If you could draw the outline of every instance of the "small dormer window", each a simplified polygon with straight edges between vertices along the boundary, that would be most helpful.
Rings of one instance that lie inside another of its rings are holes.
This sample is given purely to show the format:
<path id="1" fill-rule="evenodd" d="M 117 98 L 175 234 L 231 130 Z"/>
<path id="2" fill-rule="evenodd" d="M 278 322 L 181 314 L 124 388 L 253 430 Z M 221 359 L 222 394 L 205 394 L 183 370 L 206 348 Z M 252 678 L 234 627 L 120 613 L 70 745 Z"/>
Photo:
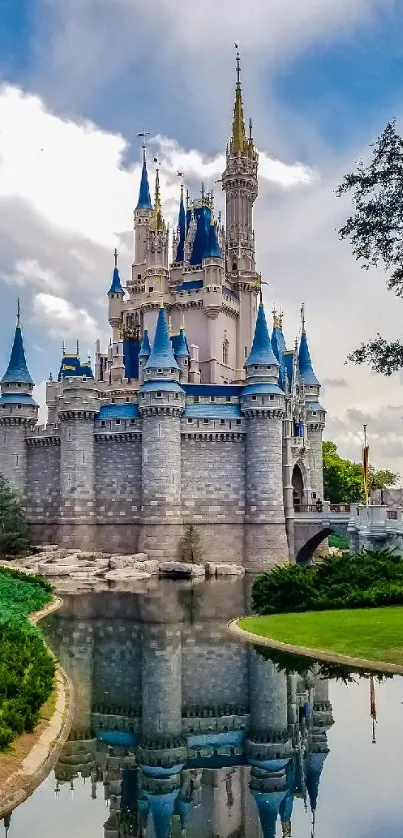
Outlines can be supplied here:
<path id="1" fill-rule="evenodd" d="M 145 393 L 141 393 L 141 398 L 144 399 L 145 397 Z"/>
<path id="2" fill-rule="evenodd" d="M 210 396 L 210 402 L 215 402 L 215 396 Z"/>
<path id="3" fill-rule="evenodd" d="M 209 423 L 209 419 L 204 419 L 203 422 L 204 424 L 208 424 Z"/>
<path id="4" fill-rule="evenodd" d="M 194 403 L 199 403 L 200 399 L 200 397 L 198 396 L 194 396 Z"/>
<path id="5" fill-rule="evenodd" d="M 256 395 L 252 395 L 252 400 L 255 401 L 257 400 L 257 396 Z"/>
<path id="6" fill-rule="evenodd" d="M 231 402 L 231 398 L 230 396 L 226 396 L 226 402 Z"/>
<path id="7" fill-rule="evenodd" d="M 150 286 L 149 289 L 149 293 L 153 293 L 153 286 Z"/>
<path id="8" fill-rule="evenodd" d="M 178 399 L 179 398 L 179 394 L 177 393 L 175 393 L 174 396 L 175 399 Z"/>
<path id="9" fill-rule="evenodd" d="M 172 373 L 170 374 L 174 374 L 175 372 L 175 370 L 171 368 L 170 372 Z"/>
<path id="10" fill-rule="evenodd" d="M 156 393 L 156 397 L 159 398 L 163 397 L 162 396 L 162 392 L 161 391 L 157 391 Z"/>
<path id="11" fill-rule="evenodd" d="M 254 370 L 258 370 L 259 366 L 258 368 L 258 365 L 254 365 Z"/>
<path id="12" fill-rule="evenodd" d="M 239 419 L 237 419 L 236 422 L 237 425 L 240 425 L 241 424 L 241 420 Z"/>
<path id="13" fill-rule="evenodd" d="M 18 409 L 21 409 L 21 405 L 19 404 L 17 405 Z"/>
<path id="14" fill-rule="evenodd" d="M 101 426 L 104 427 L 106 426 L 106 421 L 104 420 L 101 421 Z"/>
<path id="15" fill-rule="evenodd" d="M 188 366 L 188 359 L 186 359 L 188 358 L 184 359 L 184 366 Z"/>
<path id="16" fill-rule="evenodd" d="M 115 398 L 112 398 L 111 401 L 112 404 L 116 403 L 115 402 Z"/>
<path id="17" fill-rule="evenodd" d="M 163 372 L 163 370 L 161 369 L 159 369 L 157 370 L 158 374 L 162 374 Z"/>
<path id="18" fill-rule="evenodd" d="M 115 425 L 119 425 L 121 424 L 121 420 L 120 419 L 116 419 L 115 421 Z"/>
<path id="19" fill-rule="evenodd" d="M 312 411 L 312 415 L 316 416 L 317 415 L 317 411 Z"/>
<path id="20" fill-rule="evenodd" d="M 188 418 L 187 421 L 189 424 L 192 423 L 193 419 L 192 421 L 192 418 Z"/>
<path id="21" fill-rule="evenodd" d="M 275 396 L 274 398 L 274 395 L 270 395 L 270 400 L 274 400 Z"/>

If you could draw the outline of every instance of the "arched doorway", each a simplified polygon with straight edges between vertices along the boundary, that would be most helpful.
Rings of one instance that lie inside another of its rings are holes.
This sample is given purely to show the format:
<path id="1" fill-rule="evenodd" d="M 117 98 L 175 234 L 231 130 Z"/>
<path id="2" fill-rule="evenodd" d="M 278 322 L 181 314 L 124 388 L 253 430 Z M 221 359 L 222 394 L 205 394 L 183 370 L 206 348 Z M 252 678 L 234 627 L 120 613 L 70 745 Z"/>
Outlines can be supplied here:
<path id="1" fill-rule="evenodd" d="M 304 483 L 302 473 L 300 468 L 298 464 L 295 464 L 293 471 L 292 479 L 293 493 L 293 502 L 295 510 L 299 510 L 302 506 L 304 494 Z"/>
<path id="2" fill-rule="evenodd" d="M 320 544 L 332 534 L 333 534 L 334 530 L 330 528 L 325 528 L 321 530 L 308 540 L 298 552 L 295 560 L 297 565 L 305 566 L 312 563 L 314 553 L 318 548 Z"/>

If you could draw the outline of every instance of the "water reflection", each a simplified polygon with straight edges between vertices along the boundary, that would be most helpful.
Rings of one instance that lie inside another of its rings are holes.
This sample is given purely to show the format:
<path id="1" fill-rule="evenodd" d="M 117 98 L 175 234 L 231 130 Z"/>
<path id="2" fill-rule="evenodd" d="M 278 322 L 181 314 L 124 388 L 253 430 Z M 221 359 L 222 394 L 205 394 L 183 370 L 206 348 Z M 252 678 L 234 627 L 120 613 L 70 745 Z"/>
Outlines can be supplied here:
<path id="1" fill-rule="evenodd" d="M 166 582 L 146 594 L 97 594 L 66 598 L 63 610 L 52 618 L 47 631 L 61 662 L 74 681 L 76 705 L 74 728 L 56 766 L 52 782 L 61 813 L 65 811 L 67 789 L 79 797 L 70 806 L 107 806 L 105 816 L 100 809 L 90 828 L 63 832 L 63 823 L 57 825 L 57 834 L 93 838 L 146 838 L 273 838 L 277 835 L 314 837 L 321 796 L 321 777 L 329 752 L 328 735 L 334 721 L 329 695 L 329 679 L 318 665 L 296 660 L 273 659 L 266 650 L 236 643 L 225 631 L 226 620 L 245 611 L 249 596 L 248 582 L 238 580 L 191 585 Z M 35 796 L 11 816 L 10 838 L 20 838 L 18 815 L 35 806 Z M 44 810 L 33 815 L 42 825 L 37 835 L 55 834 L 54 826 L 48 826 L 49 797 Z M 330 838 L 330 829 L 319 833 Z"/>

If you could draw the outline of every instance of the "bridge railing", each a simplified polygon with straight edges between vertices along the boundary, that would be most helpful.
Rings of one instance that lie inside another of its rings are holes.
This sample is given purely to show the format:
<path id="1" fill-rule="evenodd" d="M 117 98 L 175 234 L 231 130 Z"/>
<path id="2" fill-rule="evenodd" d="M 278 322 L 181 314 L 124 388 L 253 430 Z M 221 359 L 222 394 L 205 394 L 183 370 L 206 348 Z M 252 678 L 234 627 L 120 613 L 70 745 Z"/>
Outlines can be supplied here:
<path id="1" fill-rule="evenodd" d="M 339 513 L 343 513 L 345 514 L 350 512 L 350 504 L 332 504 L 326 501 L 322 502 L 315 502 L 311 504 L 301 504 L 295 506 L 294 511 L 296 514 L 301 513 L 313 513 L 318 514 Z"/>

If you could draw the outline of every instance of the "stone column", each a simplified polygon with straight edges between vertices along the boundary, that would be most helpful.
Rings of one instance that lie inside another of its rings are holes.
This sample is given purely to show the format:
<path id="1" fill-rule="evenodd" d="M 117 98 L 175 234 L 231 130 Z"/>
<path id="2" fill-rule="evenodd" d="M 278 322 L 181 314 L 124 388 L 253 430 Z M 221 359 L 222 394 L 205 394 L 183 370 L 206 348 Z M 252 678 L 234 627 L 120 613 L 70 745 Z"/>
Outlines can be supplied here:
<path id="1" fill-rule="evenodd" d="M 181 629 L 179 625 L 155 625 L 149 624 L 144 627 L 142 641 L 142 734 L 148 739 L 158 738 L 179 737 L 182 731 L 182 652 Z"/>

